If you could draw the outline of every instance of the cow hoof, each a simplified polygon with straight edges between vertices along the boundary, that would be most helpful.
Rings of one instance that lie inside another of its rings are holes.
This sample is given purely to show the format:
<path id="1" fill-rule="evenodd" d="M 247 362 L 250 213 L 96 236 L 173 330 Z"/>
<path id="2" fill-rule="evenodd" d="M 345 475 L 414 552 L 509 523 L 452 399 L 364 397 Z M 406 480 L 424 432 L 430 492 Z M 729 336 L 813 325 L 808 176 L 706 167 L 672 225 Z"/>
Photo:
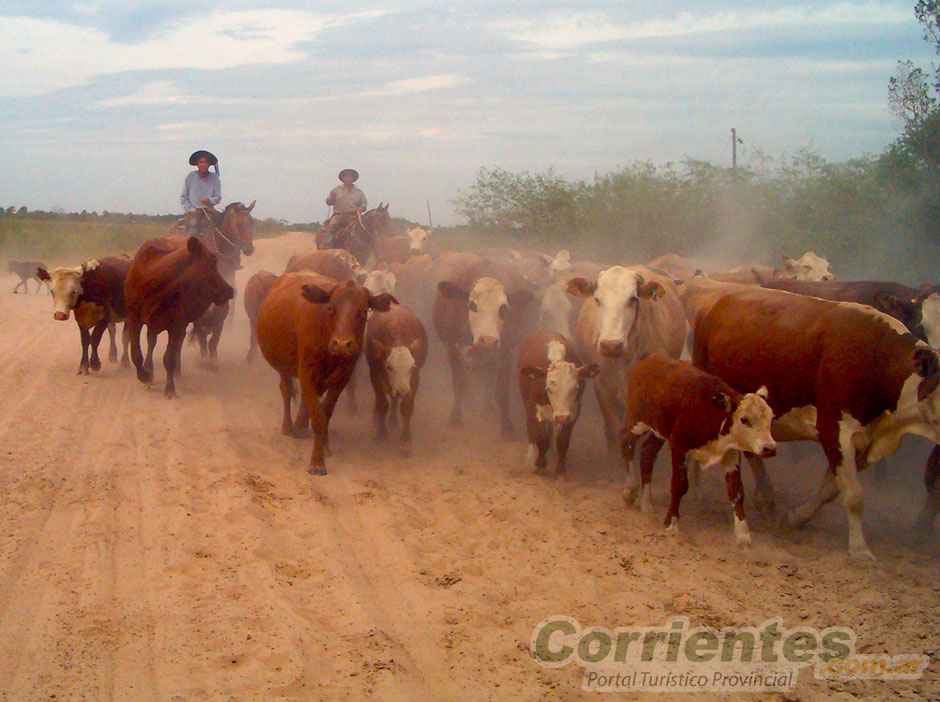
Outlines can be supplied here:
<path id="1" fill-rule="evenodd" d="M 288 435 L 292 436 L 293 438 L 304 439 L 308 438 L 312 436 L 312 431 L 307 427 L 300 427 L 294 426 L 291 431 Z"/>
<path id="2" fill-rule="evenodd" d="M 129 368 L 131 364 L 130 363 L 128 359 L 124 358 L 122 358 L 120 364 L 121 368 Z"/>
<path id="3" fill-rule="evenodd" d="M 410 457 L 412 454 L 412 448 L 410 442 L 403 442 L 399 444 L 398 451 L 400 456 L 406 458 Z"/>
<path id="4" fill-rule="evenodd" d="M 118 361 L 118 357 L 116 353 L 109 353 L 108 360 L 108 361 L 113 363 Z"/>
<path id="5" fill-rule="evenodd" d="M 679 531 L 679 521 L 677 517 L 672 517 L 666 527 L 666 532 L 672 535 L 678 535 Z"/>
<path id="6" fill-rule="evenodd" d="M 137 374 L 138 380 L 143 383 L 147 385 L 151 385 L 153 378 L 152 373 L 142 369 L 138 369 Z"/>
<path id="7" fill-rule="evenodd" d="M 783 525 L 788 528 L 795 529 L 803 528 L 808 521 L 809 518 L 799 513 L 799 507 L 787 512 L 782 521 Z"/>
<path id="8" fill-rule="evenodd" d="M 90 362 L 90 368 L 91 370 L 96 372 L 100 371 L 101 367 L 101 365 L 100 361 L 99 361 L 94 360 Z"/>
<path id="9" fill-rule="evenodd" d="M 552 477 L 556 479 L 564 479 L 567 477 L 566 468 L 564 465 L 558 465 L 555 470 Z"/>
<path id="10" fill-rule="evenodd" d="M 324 476 L 328 474 L 326 468 L 323 466 L 312 466 L 307 470 L 311 475 Z"/>
<path id="11" fill-rule="evenodd" d="M 742 547 L 750 547 L 752 542 L 747 521 L 745 520 L 738 519 L 737 515 L 733 515 L 734 521 L 734 533 L 737 544 Z"/>
<path id="12" fill-rule="evenodd" d="M 638 495 L 639 489 L 639 485 L 630 485 L 626 486 L 623 492 L 623 497 L 625 502 L 628 506 L 632 506 L 636 500 Z"/>
<path id="13" fill-rule="evenodd" d="M 81 366 L 80 366 L 78 370 L 77 375 L 87 375 L 89 374 L 89 370 L 87 366 L 83 365 Z"/>
<path id="14" fill-rule="evenodd" d="M 179 398 L 176 392 L 177 391 L 165 391 L 165 395 L 166 399 L 170 399 L 170 400 Z"/>
<path id="15" fill-rule="evenodd" d="M 850 549 L 849 555 L 854 559 L 859 560 L 869 560 L 873 561 L 877 559 L 875 557 L 872 553 L 867 547 L 861 547 L 863 548 Z"/>

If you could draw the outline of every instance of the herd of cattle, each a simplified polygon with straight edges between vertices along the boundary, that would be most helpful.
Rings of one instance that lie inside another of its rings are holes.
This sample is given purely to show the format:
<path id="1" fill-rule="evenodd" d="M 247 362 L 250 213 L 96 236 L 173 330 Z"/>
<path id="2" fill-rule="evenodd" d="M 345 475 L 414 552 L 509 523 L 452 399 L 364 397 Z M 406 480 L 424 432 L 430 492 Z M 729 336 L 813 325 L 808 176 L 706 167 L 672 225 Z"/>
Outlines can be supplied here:
<path id="1" fill-rule="evenodd" d="M 461 425 L 471 375 L 492 388 L 503 436 L 514 436 L 509 391 L 515 377 L 524 407 L 530 462 L 543 474 L 554 433 L 557 475 L 565 471 L 567 450 L 588 381 L 594 386 L 609 449 L 628 466 L 624 499 L 650 511 L 650 479 L 656 455 L 668 440 L 672 456 L 671 499 L 664 526 L 678 528 L 680 501 L 701 468 L 723 466 L 737 542 L 750 543 L 740 472 L 741 455 L 747 458 L 759 492 L 773 505 L 773 488 L 763 463 L 781 441 L 810 439 L 820 442 L 829 465 L 815 498 L 787 513 L 786 524 L 800 526 L 840 493 L 849 524 L 849 551 L 853 556 L 872 557 L 862 530 L 862 492 L 856 472 L 896 450 L 904 434 L 916 434 L 940 444 L 940 286 L 909 287 L 886 281 L 835 282 L 826 260 L 809 253 L 776 269 L 749 265 L 727 271 L 671 254 L 642 265 L 625 266 L 572 260 L 567 250 L 552 256 L 508 250 L 425 253 L 427 231 L 417 228 L 380 242 L 367 268 L 344 249 L 316 250 L 290 258 L 282 275 L 260 270 L 247 283 L 242 296 L 251 327 L 248 361 L 260 353 L 279 375 L 283 409 L 281 432 L 292 437 L 314 434 L 309 472 L 326 475 L 330 419 L 364 349 L 375 397 L 373 413 L 378 437 L 387 437 L 386 421 L 401 417 L 400 451 L 410 453 L 410 423 L 429 346 L 426 325 L 431 324 L 446 354 L 454 391 L 449 423 Z M 112 328 L 111 358 L 116 360 L 113 323 L 125 320 L 125 364 L 128 341 L 139 380 L 151 384 L 156 335 L 167 330 L 166 396 L 174 396 L 182 342 L 190 323 L 196 332 L 213 309 L 223 322 L 235 289 L 219 272 L 215 254 L 198 237 L 170 236 L 144 242 L 134 257 L 103 257 L 74 268 L 31 269 L 52 287 L 56 320 L 75 317 L 82 336 L 81 374 L 101 368 L 96 348 L 106 328 Z M 940 506 L 940 450 L 934 448 L 924 473 L 928 496 L 917 526 L 929 531 Z M 148 350 L 144 359 L 138 336 L 146 325 Z M 299 410 L 291 412 L 300 382 Z"/>

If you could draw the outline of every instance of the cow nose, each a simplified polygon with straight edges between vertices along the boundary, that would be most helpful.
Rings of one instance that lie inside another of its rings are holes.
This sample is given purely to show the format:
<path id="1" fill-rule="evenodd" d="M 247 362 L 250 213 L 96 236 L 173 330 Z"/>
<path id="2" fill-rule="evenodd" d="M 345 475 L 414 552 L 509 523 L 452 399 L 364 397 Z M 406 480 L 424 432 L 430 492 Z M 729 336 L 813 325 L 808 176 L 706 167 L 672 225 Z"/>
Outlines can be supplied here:
<path id="1" fill-rule="evenodd" d="M 486 351 L 494 351 L 499 349 L 500 342 L 498 337 L 488 336 L 481 336 L 475 345 L 480 349 Z"/>
<path id="2" fill-rule="evenodd" d="M 776 448 L 775 444 L 766 446 L 762 449 L 761 454 L 760 454 L 762 458 L 768 458 L 776 456 Z"/>
<path id="3" fill-rule="evenodd" d="M 332 339 L 330 345 L 330 349 L 332 353 L 339 355 L 345 355 L 350 356 L 355 354 L 356 348 L 356 344 L 353 339 L 343 340 Z"/>
<path id="4" fill-rule="evenodd" d="M 395 390 L 393 394 L 393 398 L 397 400 L 403 400 L 407 399 L 410 394 L 410 390 L 406 390 L 398 389 L 400 390 Z"/>
<path id="5" fill-rule="evenodd" d="M 564 424 L 568 422 L 571 416 L 567 413 L 554 413 L 554 417 L 557 423 Z"/>
<path id="6" fill-rule="evenodd" d="M 412 248 L 414 247 L 410 248 L 410 252 L 412 255 L 416 255 L 421 253 L 421 250 L 417 248 Z"/>
<path id="7" fill-rule="evenodd" d="M 69 312 L 54 311 L 54 319 L 58 321 L 63 321 L 68 320 L 69 316 Z"/>
<path id="8" fill-rule="evenodd" d="M 600 353 L 606 356 L 616 356 L 622 354 L 624 345 L 622 340 L 607 340 L 599 342 L 599 347 Z"/>

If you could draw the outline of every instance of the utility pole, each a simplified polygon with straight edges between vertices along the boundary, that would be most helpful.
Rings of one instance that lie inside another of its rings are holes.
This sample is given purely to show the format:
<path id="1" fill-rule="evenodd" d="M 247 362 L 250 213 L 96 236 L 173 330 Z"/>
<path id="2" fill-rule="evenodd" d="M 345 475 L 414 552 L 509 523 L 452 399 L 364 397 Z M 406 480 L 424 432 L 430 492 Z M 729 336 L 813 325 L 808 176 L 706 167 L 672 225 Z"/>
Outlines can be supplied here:
<path id="1" fill-rule="evenodd" d="M 732 169 L 736 169 L 737 163 L 737 145 L 738 141 L 735 128 L 731 128 L 732 144 Z"/>

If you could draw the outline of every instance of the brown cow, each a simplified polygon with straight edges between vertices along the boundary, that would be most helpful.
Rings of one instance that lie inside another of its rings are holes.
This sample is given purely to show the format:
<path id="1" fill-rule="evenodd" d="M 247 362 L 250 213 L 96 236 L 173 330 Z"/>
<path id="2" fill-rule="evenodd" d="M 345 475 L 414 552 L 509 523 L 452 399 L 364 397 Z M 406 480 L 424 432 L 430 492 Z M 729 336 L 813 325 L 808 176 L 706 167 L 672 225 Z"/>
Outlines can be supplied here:
<path id="1" fill-rule="evenodd" d="M 671 502 L 663 525 L 670 529 L 678 529 L 680 503 L 688 488 L 687 471 L 691 463 L 703 469 L 718 464 L 723 467 L 734 520 L 734 533 L 738 543 L 750 544 L 750 536 L 744 510 L 744 495 L 739 468 L 739 451 L 768 456 L 774 455 L 775 442 L 771 435 L 772 412 L 766 401 L 766 388 L 742 396 L 718 377 L 705 373 L 684 362 L 657 354 L 652 354 L 631 367 L 626 384 L 627 407 L 621 442 L 624 460 L 630 470 L 637 442 L 644 439 L 640 454 L 641 495 L 639 508 L 644 512 L 651 510 L 650 481 L 656 457 L 665 442 L 669 441 L 672 457 Z"/>
<path id="2" fill-rule="evenodd" d="M 395 236 L 378 239 L 373 253 L 377 262 L 388 264 L 403 263 L 413 256 L 424 254 L 426 249 L 426 240 L 431 234 L 431 230 L 427 230 L 421 227 L 414 227 L 406 232 L 406 236 Z"/>
<path id="3" fill-rule="evenodd" d="M 13 291 L 14 295 L 22 285 L 24 292 L 28 294 L 28 280 L 35 279 L 37 283 L 36 293 L 38 293 L 45 281 L 37 273 L 38 269 L 46 269 L 45 264 L 39 261 L 16 261 L 12 260 L 7 262 L 7 271 L 15 274 L 20 277 L 20 282 L 14 287 Z"/>
<path id="4" fill-rule="evenodd" d="M 258 343 L 263 356 L 280 375 L 280 388 L 283 402 L 282 433 L 297 437 L 310 421 L 314 432 L 314 441 L 309 472 L 318 475 L 327 474 L 324 458 L 328 449 L 328 425 L 339 396 L 353 372 L 362 347 L 363 335 L 369 309 L 386 311 L 395 298 L 388 294 L 374 296 L 352 279 L 342 283 L 315 273 L 298 272 L 281 275 L 261 304 L 257 323 Z M 290 405 L 295 376 L 300 382 L 302 404 L 296 424 L 292 422 Z"/>
<path id="5" fill-rule="evenodd" d="M 90 370 L 98 371 L 101 367 L 97 347 L 106 328 L 110 333 L 109 361 L 117 361 L 117 349 L 114 337 L 114 323 L 126 320 L 127 313 L 124 288 L 126 278 L 131 262 L 130 257 L 118 256 L 91 260 L 75 268 L 56 268 L 51 273 L 41 266 L 35 270 L 37 277 L 49 285 L 54 305 L 54 320 L 65 321 L 73 313 L 80 332 L 82 354 L 78 374 L 88 374 Z M 127 353 L 128 341 L 127 328 L 124 324 L 122 365 L 129 366 Z"/>
<path id="6" fill-rule="evenodd" d="M 841 493 L 849 524 L 849 553 L 856 557 L 871 557 L 861 526 L 863 499 L 856 471 L 896 451 L 904 434 L 915 433 L 938 443 L 940 434 L 940 360 L 936 351 L 919 341 L 896 320 L 867 306 L 829 301 L 761 288 L 751 288 L 726 294 L 696 319 L 693 359 L 696 366 L 720 377 L 739 392 L 752 392 L 762 385 L 769 389 L 769 402 L 775 414 L 774 436 L 778 440 L 819 440 L 828 459 L 829 469 L 814 499 L 790 512 L 786 521 L 792 526 L 804 525 L 820 508 Z"/>
<path id="7" fill-rule="evenodd" d="M 495 396 L 500 413 L 501 431 L 504 437 L 515 436 L 509 409 L 509 386 L 515 350 L 531 322 L 530 313 L 534 296 L 514 265 L 485 259 L 477 259 L 459 267 L 438 284 L 438 294 L 432 313 L 434 325 L 440 339 L 445 346 L 452 377 L 454 400 L 449 420 L 450 425 L 460 425 L 467 388 L 466 372 L 468 363 L 494 370 Z"/>
<path id="8" fill-rule="evenodd" d="M 169 398 L 176 398 L 174 375 L 179 369 L 181 348 L 188 325 L 201 317 L 212 304 L 223 305 L 234 297 L 234 290 L 219 274 L 215 255 L 208 251 L 197 237 L 169 236 L 148 240 L 138 249 L 128 272 L 125 287 L 132 360 L 137 370 L 138 380 L 149 385 L 153 379 L 153 352 L 159 332 L 167 331 L 169 336 L 163 364 L 167 372 L 165 395 Z M 148 354 L 144 360 L 140 344 L 140 335 L 143 325 L 147 326 Z"/>
<path id="9" fill-rule="evenodd" d="M 572 432 L 580 413 L 582 397 L 587 380 L 597 375 L 599 367 L 595 362 L 583 366 L 574 345 L 564 336 L 547 330 L 537 332 L 527 337 L 520 346 L 517 363 L 519 390 L 525 407 L 528 444 L 527 462 L 534 463 L 537 473 L 542 474 L 547 464 L 546 456 L 555 426 L 558 430 L 556 441 L 557 461 L 554 477 L 557 477 L 566 471 L 566 457 Z"/>
<path id="10" fill-rule="evenodd" d="M 409 309 L 400 305 L 394 305 L 387 311 L 370 315 L 365 334 L 365 352 L 375 396 L 374 415 L 378 439 L 387 439 L 386 416 L 390 410 L 389 422 L 394 425 L 397 419 L 398 406 L 402 417 L 402 431 L 399 443 L 400 453 L 410 456 L 411 448 L 410 423 L 420 379 L 420 371 L 427 358 L 428 340 L 425 328 L 419 318 Z"/>
<path id="11" fill-rule="evenodd" d="M 277 280 L 278 276 L 265 270 L 260 270 L 250 277 L 245 286 L 243 303 L 250 325 L 250 345 L 246 358 L 246 362 L 251 362 L 257 357 L 257 319 L 261 304 Z"/>
<path id="12" fill-rule="evenodd" d="M 352 278 L 361 284 L 368 272 L 359 263 L 354 255 L 343 249 L 324 249 L 307 254 L 291 256 L 284 271 L 286 273 L 305 271 L 316 273 L 332 278 L 338 282 L 343 282 Z"/>

